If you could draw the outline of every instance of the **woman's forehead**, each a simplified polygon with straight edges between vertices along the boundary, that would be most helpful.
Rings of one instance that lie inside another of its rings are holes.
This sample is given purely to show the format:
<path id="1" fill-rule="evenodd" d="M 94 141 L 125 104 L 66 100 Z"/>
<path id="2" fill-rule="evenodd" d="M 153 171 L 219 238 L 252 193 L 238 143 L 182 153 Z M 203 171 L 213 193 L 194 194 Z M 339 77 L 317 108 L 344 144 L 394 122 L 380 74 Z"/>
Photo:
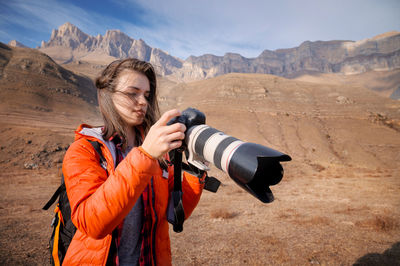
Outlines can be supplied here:
<path id="1" fill-rule="evenodd" d="M 125 91 L 134 89 L 138 89 L 146 91 L 150 91 L 150 86 L 148 78 L 143 74 L 135 71 L 130 70 L 126 70 L 120 73 L 117 83 L 117 90 Z"/>

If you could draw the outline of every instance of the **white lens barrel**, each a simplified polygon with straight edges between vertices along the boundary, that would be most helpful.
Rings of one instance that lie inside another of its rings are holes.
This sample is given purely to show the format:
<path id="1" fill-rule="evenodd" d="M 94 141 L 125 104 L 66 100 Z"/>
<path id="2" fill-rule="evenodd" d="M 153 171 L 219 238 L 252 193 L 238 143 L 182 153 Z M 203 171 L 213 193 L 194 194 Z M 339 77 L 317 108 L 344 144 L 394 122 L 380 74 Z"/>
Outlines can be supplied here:
<path id="1" fill-rule="evenodd" d="M 186 135 L 186 143 L 188 143 L 188 148 L 190 153 L 194 153 L 205 160 L 214 164 L 218 168 L 227 173 L 230 161 L 236 149 L 244 142 L 225 134 L 224 133 L 206 125 L 198 125 L 190 128 Z"/>

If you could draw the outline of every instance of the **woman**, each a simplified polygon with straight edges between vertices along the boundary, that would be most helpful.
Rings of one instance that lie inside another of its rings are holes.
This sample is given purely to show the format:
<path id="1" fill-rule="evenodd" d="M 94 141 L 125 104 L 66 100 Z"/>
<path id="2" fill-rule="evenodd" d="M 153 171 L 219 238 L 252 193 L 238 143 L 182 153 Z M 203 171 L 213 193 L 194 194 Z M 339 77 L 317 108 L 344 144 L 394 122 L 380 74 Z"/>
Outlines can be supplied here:
<path id="1" fill-rule="evenodd" d="M 171 254 L 167 218 L 167 208 L 173 186 L 173 167 L 167 164 L 167 152 L 181 146 L 186 128 L 183 124 L 166 125 L 169 120 L 181 114 L 178 110 L 171 110 L 163 114 L 157 122 L 159 111 L 156 95 L 156 77 L 152 64 L 134 59 L 126 59 L 112 62 L 96 80 L 100 110 L 104 121 L 104 127 L 96 128 L 83 124 L 77 129 L 75 140 L 66 153 L 63 163 L 63 171 L 67 192 L 71 207 L 71 218 L 77 229 L 64 260 L 64 264 L 125 265 L 171 265 Z M 184 172 L 182 183 L 185 218 L 189 217 L 199 200 L 203 189 L 203 180 Z M 102 153 L 108 164 L 100 164 L 99 155 L 88 141 L 100 141 Z"/>

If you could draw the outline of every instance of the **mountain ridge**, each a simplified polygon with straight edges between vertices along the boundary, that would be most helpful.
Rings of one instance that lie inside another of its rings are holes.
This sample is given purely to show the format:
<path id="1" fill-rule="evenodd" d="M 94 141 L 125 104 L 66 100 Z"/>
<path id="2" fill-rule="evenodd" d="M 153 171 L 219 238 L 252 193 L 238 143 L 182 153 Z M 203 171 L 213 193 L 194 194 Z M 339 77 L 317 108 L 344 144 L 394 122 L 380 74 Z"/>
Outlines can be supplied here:
<path id="1" fill-rule="evenodd" d="M 297 47 L 282 49 L 262 51 L 258 57 L 248 58 L 236 53 L 226 53 L 223 57 L 210 54 L 206 54 L 199 56 L 190 56 L 185 60 L 175 57 L 160 49 L 151 47 L 142 39 L 135 40 L 119 30 L 107 30 L 104 35 L 91 36 L 85 33 L 71 23 L 67 22 L 59 27 L 59 29 L 54 29 L 48 42 L 43 41 L 38 49 L 46 53 L 59 63 L 67 63 L 75 60 L 92 61 L 99 60 L 105 62 L 109 62 L 116 59 L 132 57 L 151 62 L 156 68 L 159 74 L 181 81 L 201 80 L 229 73 L 254 73 L 271 74 L 286 77 L 292 77 L 305 72 L 334 73 L 352 74 L 361 73 L 372 70 L 391 70 L 400 68 L 400 32 L 393 31 L 381 34 L 371 38 L 357 41 L 343 41 L 339 40 L 325 41 L 305 41 Z"/>

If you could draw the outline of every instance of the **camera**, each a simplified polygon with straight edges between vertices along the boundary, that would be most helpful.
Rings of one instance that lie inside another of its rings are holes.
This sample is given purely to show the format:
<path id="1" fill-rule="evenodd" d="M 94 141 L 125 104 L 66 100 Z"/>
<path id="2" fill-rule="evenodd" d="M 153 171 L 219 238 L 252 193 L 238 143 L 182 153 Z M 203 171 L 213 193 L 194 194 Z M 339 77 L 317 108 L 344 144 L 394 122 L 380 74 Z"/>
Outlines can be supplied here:
<path id="1" fill-rule="evenodd" d="M 256 143 L 245 142 L 234 137 L 227 135 L 220 131 L 207 125 L 205 115 L 197 109 L 189 108 L 182 112 L 182 115 L 175 118 L 168 122 L 169 125 L 178 122 L 186 125 L 186 129 L 184 143 L 180 149 L 185 151 L 189 165 L 193 166 L 203 171 L 207 171 L 210 169 L 203 163 L 206 161 L 212 163 L 219 169 L 225 172 L 238 185 L 264 203 L 271 203 L 274 199 L 273 194 L 269 187 L 278 184 L 283 177 L 284 171 L 280 162 L 290 161 L 291 157 L 288 155 Z"/>

